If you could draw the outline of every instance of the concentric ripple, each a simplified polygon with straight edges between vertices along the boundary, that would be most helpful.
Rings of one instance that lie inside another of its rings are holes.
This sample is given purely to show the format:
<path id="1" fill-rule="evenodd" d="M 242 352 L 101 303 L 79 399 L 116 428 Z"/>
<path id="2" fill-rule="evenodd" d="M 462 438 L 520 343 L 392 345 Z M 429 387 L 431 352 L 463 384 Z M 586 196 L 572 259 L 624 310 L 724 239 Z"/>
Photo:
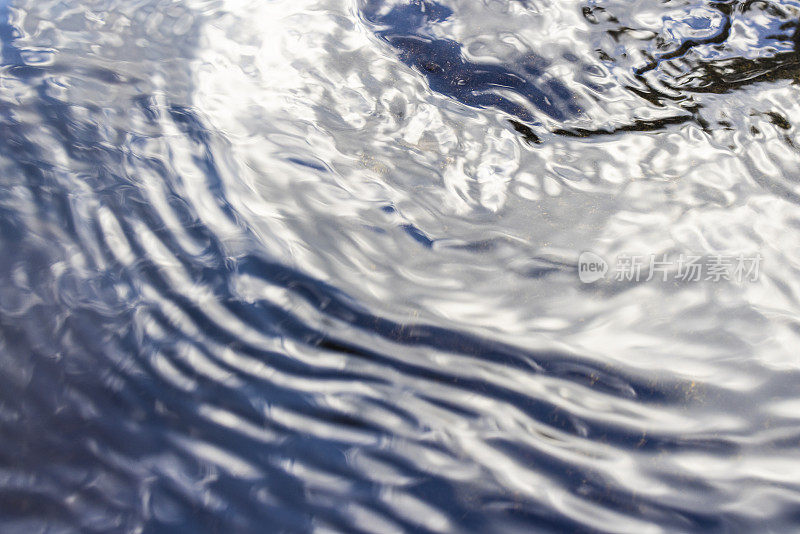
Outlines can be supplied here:
<path id="1" fill-rule="evenodd" d="M 797 61 L 799 4 L 793 1 L 469 0 L 0 0 L 0 485 L 0 532 L 20 532 L 790 532 L 798 528 L 799 474 L 800 211 Z M 578 280 L 578 257 L 585 250 L 601 256 L 759 255 L 762 269 L 755 281 Z"/>

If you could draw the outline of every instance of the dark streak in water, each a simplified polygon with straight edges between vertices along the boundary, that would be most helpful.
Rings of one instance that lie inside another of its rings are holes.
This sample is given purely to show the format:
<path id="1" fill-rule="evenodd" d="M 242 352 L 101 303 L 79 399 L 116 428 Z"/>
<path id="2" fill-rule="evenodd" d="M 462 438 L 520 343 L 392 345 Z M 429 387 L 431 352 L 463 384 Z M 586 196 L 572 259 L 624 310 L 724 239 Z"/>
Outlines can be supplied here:
<path id="1" fill-rule="evenodd" d="M 666 126 L 683 124 L 697 119 L 692 115 L 679 116 L 653 120 L 637 120 L 630 124 L 623 125 L 612 129 L 604 129 L 590 130 L 578 128 L 570 130 L 562 129 L 557 129 L 552 132 L 557 135 L 572 137 L 591 137 L 607 135 L 612 135 L 627 132 L 641 132 L 658 131 L 664 129 Z"/>
<path id="2" fill-rule="evenodd" d="M 429 27 L 433 24 L 444 21 L 453 15 L 453 11 L 444 5 L 428 0 L 414 0 L 396 5 L 386 14 L 378 14 L 385 4 L 384 0 L 367 0 L 362 10 L 363 16 L 376 30 L 376 34 L 397 49 L 401 60 L 408 65 L 414 67 L 427 78 L 432 90 L 451 97 L 467 105 L 481 108 L 492 107 L 505 112 L 524 122 L 536 122 L 534 114 L 526 107 L 502 95 L 498 90 L 510 91 L 517 94 L 537 109 L 551 118 L 560 121 L 579 114 L 582 110 L 575 99 L 575 95 L 559 80 L 545 77 L 543 67 L 537 64 L 535 52 L 531 51 L 526 62 L 513 68 L 505 65 L 472 63 L 464 59 L 461 44 L 451 39 L 438 39 L 430 36 Z"/>

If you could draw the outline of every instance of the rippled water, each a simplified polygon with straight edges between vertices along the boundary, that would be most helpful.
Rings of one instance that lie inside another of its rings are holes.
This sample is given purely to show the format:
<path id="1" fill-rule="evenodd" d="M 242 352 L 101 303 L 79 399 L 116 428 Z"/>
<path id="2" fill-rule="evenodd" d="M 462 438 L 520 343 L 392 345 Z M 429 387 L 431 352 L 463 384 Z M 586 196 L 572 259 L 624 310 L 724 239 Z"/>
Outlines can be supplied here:
<path id="1" fill-rule="evenodd" d="M 800 140 L 799 1 L 714 0 L 0 0 L 0 531 L 5 532 L 687 532 L 692 531 L 789 532 L 800 528 Z M 579 255 L 586 250 L 611 262 L 623 255 L 760 257 L 760 271 L 755 279 L 628 280 L 607 276 L 590 284 L 579 281 Z"/>

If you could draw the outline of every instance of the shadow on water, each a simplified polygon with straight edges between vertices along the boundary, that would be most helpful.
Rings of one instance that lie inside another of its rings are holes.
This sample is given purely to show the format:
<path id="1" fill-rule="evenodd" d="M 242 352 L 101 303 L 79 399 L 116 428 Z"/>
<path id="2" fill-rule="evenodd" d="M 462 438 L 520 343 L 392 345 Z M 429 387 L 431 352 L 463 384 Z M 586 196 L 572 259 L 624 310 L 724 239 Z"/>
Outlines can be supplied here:
<path id="1" fill-rule="evenodd" d="M 457 41 L 432 37 L 431 27 L 453 16 L 453 10 L 430 0 L 420 0 L 394 5 L 387 13 L 381 14 L 382 9 L 386 7 L 384 0 L 368 0 L 362 10 L 363 17 L 375 28 L 376 34 L 397 50 L 400 58 L 406 64 L 415 68 L 426 77 L 431 89 L 473 107 L 493 107 L 509 114 L 524 122 L 535 123 L 536 117 L 530 106 L 554 120 L 563 121 L 582 112 L 575 95 L 561 81 L 546 74 L 547 64 L 531 50 L 523 63 L 511 66 L 486 63 L 474 63 L 464 59 L 463 46 Z M 522 104 L 502 95 L 501 91 L 514 93 L 526 103 Z"/>
<path id="2" fill-rule="evenodd" d="M 660 105 L 669 102 L 682 103 L 693 115 L 689 118 L 707 129 L 711 126 L 697 115 L 704 103 L 693 96 L 705 93 L 725 94 L 751 84 L 797 78 L 800 61 L 800 27 L 797 20 L 800 14 L 797 7 L 776 2 L 732 1 L 719 2 L 701 0 L 674 5 L 677 13 L 661 17 L 664 25 L 682 23 L 682 30 L 671 29 L 665 35 L 656 30 L 637 27 L 624 3 L 617 2 L 601 3 L 593 2 L 583 8 L 583 18 L 609 38 L 607 42 L 620 44 L 626 58 L 635 52 L 644 58 L 644 64 L 630 68 L 636 84 L 625 84 L 626 89 L 648 101 Z M 612 65 L 623 58 L 598 46 L 599 59 Z M 705 17 L 716 15 L 717 25 L 706 28 L 707 18 L 693 18 L 693 10 L 705 10 Z M 734 35 L 734 23 L 756 35 L 755 43 L 751 36 Z M 638 125 L 631 124 L 620 131 L 639 131 Z M 677 116 L 665 124 L 683 122 Z M 649 130 L 660 124 L 647 124 Z M 669 9 L 671 2 L 667 2 L 664 8 Z M 595 132 L 579 132 L 588 135 Z"/>
<path id="3" fill-rule="evenodd" d="M 571 137 L 589 137 L 622 133 L 657 131 L 672 125 L 695 122 L 708 127 L 696 114 L 703 104 L 690 101 L 692 93 L 726 93 L 742 86 L 759 82 L 796 78 L 800 64 L 800 28 L 796 22 L 797 13 L 770 3 L 745 1 L 709 2 L 702 0 L 686 3 L 678 8 L 687 18 L 694 7 L 707 6 L 722 15 L 720 27 L 706 36 L 668 41 L 666 37 L 652 33 L 645 43 L 654 45 L 657 51 L 641 50 L 642 57 L 649 58 L 646 64 L 629 69 L 636 85 L 619 81 L 628 91 L 647 101 L 662 107 L 666 102 L 682 102 L 687 113 L 651 120 L 638 119 L 617 127 L 579 128 L 567 126 L 567 121 L 582 115 L 581 97 L 560 80 L 547 74 L 548 64 L 531 49 L 523 61 L 512 64 L 474 63 L 465 59 L 463 45 L 455 40 L 435 37 L 435 26 L 457 16 L 451 8 L 431 0 L 415 0 L 389 4 L 384 0 L 367 0 L 362 4 L 361 14 L 380 38 L 395 48 L 402 62 L 414 68 L 427 79 L 430 89 L 469 106 L 495 108 L 512 116 L 511 125 L 528 143 L 539 144 L 542 138 L 534 131 L 541 125 L 536 116 L 540 113 L 562 124 L 550 133 Z M 714 57 L 730 37 L 734 13 L 742 17 L 762 5 L 780 22 L 775 34 L 768 30 L 760 34 L 757 46 L 740 52 L 745 56 Z M 625 34 L 649 34 L 645 30 L 629 26 L 613 13 L 629 13 L 624 3 L 607 3 L 601 6 L 593 2 L 582 9 L 583 18 L 592 26 L 597 26 L 617 44 Z M 679 75 L 670 74 L 660 88 L 646 77 L 669 63 L 681 63 Z M 598 61 L 614 64 L 619 58 L 620 48 L 607 53 L 598 47 Z M 793 50 L 774 52 L 775 44 L 792 43 Z M 622 47 L 622 56 L 627 57 L 634 50 Z M 764 50 L 762 55 L 752 59 L 753 52 Z M 636 36 L 634 46 L 641 45 L 642 39 Z M 505 95 L 509 92 L 519 97 L 512 100 Z"/>

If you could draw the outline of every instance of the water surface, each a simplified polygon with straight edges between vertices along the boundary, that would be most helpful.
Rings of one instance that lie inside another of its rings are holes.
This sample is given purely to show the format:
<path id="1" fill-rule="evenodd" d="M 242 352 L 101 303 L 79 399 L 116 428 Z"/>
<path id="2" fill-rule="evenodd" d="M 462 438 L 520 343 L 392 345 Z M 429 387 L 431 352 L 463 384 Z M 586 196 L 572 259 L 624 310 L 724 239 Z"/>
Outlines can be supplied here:
<path id="1" fill-rule="evenodd" d="M 800 239 L 798 2 L 593 0 L 0 0 L 0 531 L 5 532 L 791 532 L 800 522 L 800 402 L 797 348 L 800 338 Z M 578 280 L 578 259 L 587 250 L 612 262 L 621 255 L 762 258 L 756 280 Z"/>

